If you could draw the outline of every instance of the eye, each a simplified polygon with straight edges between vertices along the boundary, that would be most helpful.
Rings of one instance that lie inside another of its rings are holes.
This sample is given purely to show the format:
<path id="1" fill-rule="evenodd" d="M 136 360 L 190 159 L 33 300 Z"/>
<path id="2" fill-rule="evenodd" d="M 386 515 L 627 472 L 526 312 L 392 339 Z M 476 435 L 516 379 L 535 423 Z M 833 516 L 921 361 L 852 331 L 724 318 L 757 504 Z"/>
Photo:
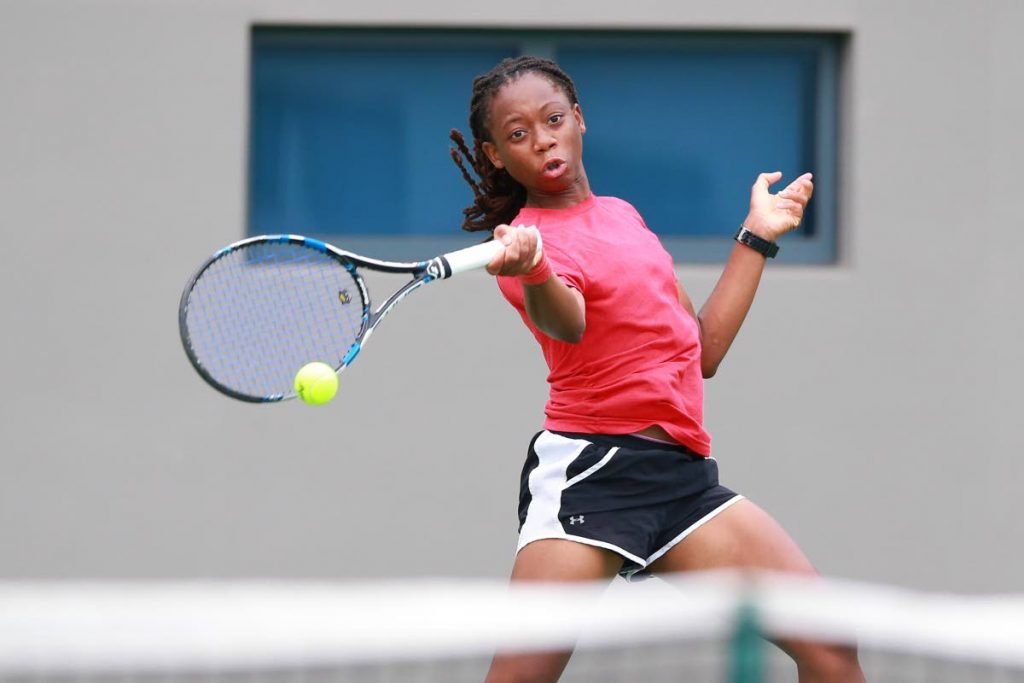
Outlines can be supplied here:
<path id="1" fill-rule="evenodd" d="M 557 124 L 561 122 L 564 118 L 564 114 L 559 113 L 557 114 L 552 114 L 547 121 L 551 124 Z"/>
<path id="2" fill-rule="evenodd" d="M 509 134 L 509 139 L 514 141 L 519 140 L 525 137 L 526 131 L 522 129 L 516 129 Z"/>

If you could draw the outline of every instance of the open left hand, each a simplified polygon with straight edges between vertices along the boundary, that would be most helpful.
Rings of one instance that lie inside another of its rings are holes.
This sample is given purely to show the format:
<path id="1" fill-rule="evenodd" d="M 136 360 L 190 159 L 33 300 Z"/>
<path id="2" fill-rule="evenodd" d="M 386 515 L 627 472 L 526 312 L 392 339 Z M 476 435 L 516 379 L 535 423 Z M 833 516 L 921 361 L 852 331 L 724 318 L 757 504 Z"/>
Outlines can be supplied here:
<path id="1" fill-rule="evenodd" d="M 749 214 L 743 224 L 747 229 L 768 240 L 775 241 L 782 235 L 795 229 L 800 224 L 806 207 L 813 193 L 812 173 L 804 173 L 775 195 L 769 192 L 770 186 L 781 179 L 782 173 L 777 171 L 772 173 L 761 173 L 752 187 Z"/>

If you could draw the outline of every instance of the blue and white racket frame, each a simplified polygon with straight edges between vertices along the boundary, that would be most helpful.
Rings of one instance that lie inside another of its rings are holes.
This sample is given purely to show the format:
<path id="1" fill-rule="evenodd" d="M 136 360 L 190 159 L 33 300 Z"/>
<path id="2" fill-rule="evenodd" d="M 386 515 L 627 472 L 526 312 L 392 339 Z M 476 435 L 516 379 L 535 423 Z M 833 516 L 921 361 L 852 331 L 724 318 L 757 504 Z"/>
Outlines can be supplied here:
<path id="1" fill-rule="evenodd" d="M 192 294 L 197 284 L 213 265 L 230 255 L 257 245 L 288 245 L 308 248 L 331 258 L 351 276 L 358 288 L 362 306 L 362 317 L 360 330 L 335 367 L 338 374 L 352 363 L 382 320 L 394 309 L 395 305 L 410 293 L 429 283 L 485 266 L 505 247 L 493 240 L 417 262 L 396 262 L 362 256 L 339 248 L 318 239 L 295 234 L 270 234 L 251 237 L 237 241 L 217 251 L 204 261 L 187 282 L 179 302 L 179 329 L 182 343 L 189 361 L 200 376 L 211 386 L 227 396 L 250 403 L 272 403 L 295 398 L 295 391 L 279 391 L 258 395 L 237 390 L 214 376 L 199 357 L 192 344 L 193 335 L 189 327 L 189 307 Z M 360 268 L 391 274 L 411 274 L 412 278 L 393 293 L 377 308 L 373 310 L 367 285 L 359 272 Z"/>

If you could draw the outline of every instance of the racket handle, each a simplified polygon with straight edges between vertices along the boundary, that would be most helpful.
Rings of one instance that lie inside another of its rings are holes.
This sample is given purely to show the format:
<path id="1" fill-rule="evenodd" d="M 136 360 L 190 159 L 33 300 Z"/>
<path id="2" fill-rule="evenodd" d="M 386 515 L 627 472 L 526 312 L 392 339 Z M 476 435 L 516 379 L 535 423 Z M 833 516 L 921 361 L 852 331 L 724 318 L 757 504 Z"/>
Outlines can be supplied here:
<path id="1" fill-rule="evenodd" d="M 493 240 L 484 243 L 445 254 L 439 257 L 446 265 L 444 277 L 450 277 L 456 274 L 486 266 L 495 256 L 504 250 L 504 245 L 497 241 Z"/>

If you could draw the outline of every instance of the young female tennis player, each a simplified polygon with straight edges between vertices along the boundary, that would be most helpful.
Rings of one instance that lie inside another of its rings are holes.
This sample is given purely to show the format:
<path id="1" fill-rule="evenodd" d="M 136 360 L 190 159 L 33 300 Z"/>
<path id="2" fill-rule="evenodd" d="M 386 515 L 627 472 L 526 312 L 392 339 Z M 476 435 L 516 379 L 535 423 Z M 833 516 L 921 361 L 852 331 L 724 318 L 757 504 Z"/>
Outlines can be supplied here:
<path id="1" fill-rule="evenodd" d="M 518 311 L 540 345 L 549 367 L 550 396 L 543 430 L 530 443 L 521 483 L 519 540 L 512 581 L 592 580 L 622 574 L 744 567 L 811 573 L 815 570 L 785 531 L 760 508 L 718 483 L 718 472 L 703 423 L 703 378 L 713 376 L 738 331 L 753 300 L 767 258 L 774 255 L 777 239 L 798 226 L 813 190 L 811 174 L 802 175 L 775 195 L 768 190 L 782 174 L 762 173 L 753 184 L 750 208 L 718 283 L 698 314 L 676 278 L 672 259 L 630 203 L 592 194 L 581 156 L 586 125 L 573 82 L 554 62 L 525 56 L 506 60 L 474 80 L 469 119 L 473 140 L 472 151 L 458 131 L 452 131 L 453 157 L 473 190 L 475 201 L 465 211 L 464 230 L 492 232 L 507 248 L 488 265 L 503 295 Z M 854 650 L 808 643 L 784 642 L 778 644 L 796 660 L 801 682 L 863 681 Z M 556 681 L 571 653 L 495 657 L 488 681 Z"/>

